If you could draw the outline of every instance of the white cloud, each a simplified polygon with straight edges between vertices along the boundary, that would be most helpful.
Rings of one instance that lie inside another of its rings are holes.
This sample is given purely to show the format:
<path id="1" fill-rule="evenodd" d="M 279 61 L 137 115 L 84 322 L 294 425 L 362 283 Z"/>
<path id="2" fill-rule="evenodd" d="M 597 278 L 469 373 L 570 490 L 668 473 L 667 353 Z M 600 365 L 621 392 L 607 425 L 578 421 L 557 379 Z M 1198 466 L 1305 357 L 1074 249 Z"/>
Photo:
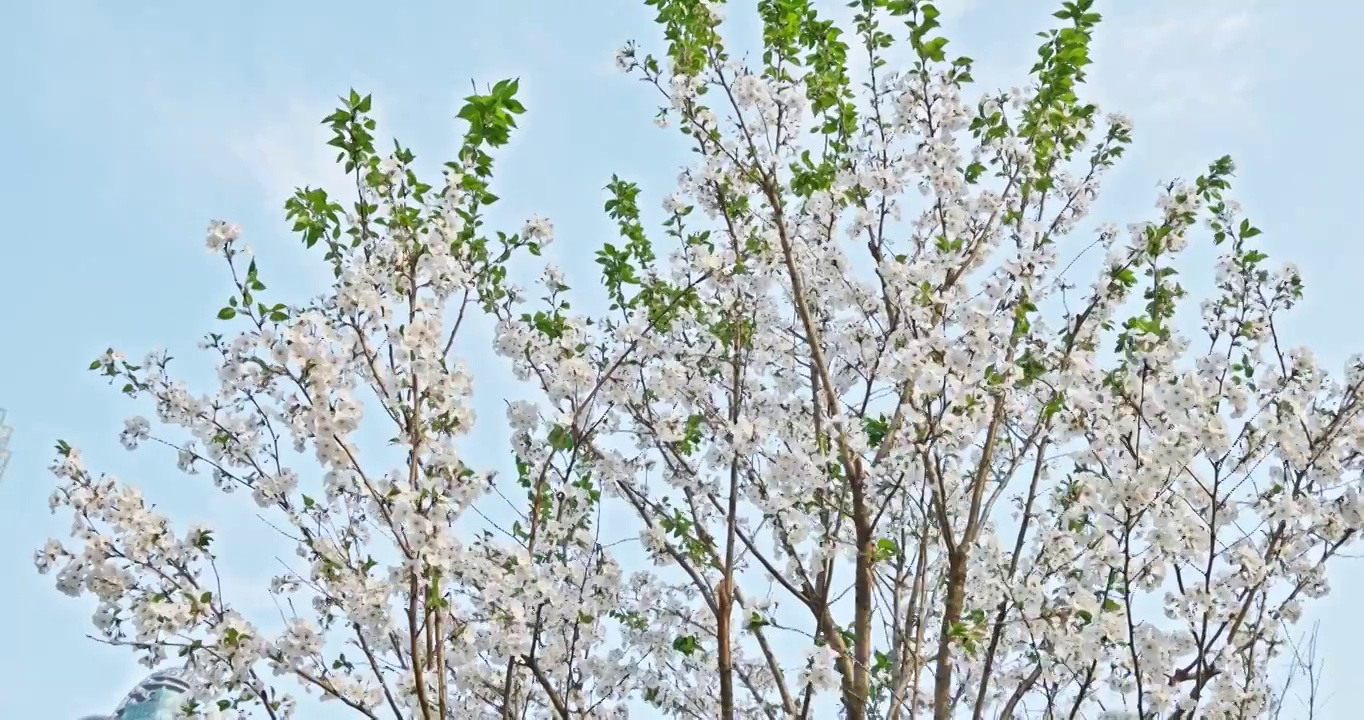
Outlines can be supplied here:
<path id="1" fill-rule="evenodd" d="M 107 121 L 125 127 L 119 133 L 138 146 L 148 162 L 171 172 L 180 182 L 201 183 L 206 179 L 226 181 L 233 186 L 253 188 L 270 211 L 278 210 L 297 185 L 322 185 L 330 191 L 346 188 L 332 148 L 325 146 L 330 132 L 319 122 L 336 107 L 339 88 L 309 86 L 286 68 L 277 70 L 280 79 L 254 84 L 203 57 L 183 58 L 176 54 L 182 37 L 167 35 L 167 27 L 127 27 L 128 21 L 97 3 L 79 2 L 81 12 L 61 12 L 44 4 L 35 20 L 46 32 L 70 37 L 101 59 L 77 76 L 70 73 L 81 65 L 55 64 L 52 71 L 67 82 L 39 95 L 28 110 L 55 115 L 89 112 L 84 103 L 107 105 Z"/>
<path id="2" fill-rule="evenodd" d="M 278 217 L 285 201 L 301 186 L 321 187 L 346 205 L 354 195 L 354 187 L 337 161 L 337 149 L 327 144 L 332 131 L 321 122 L 341 103 L 338 98 L 317 88 L 258 88 L 247 94 L 222 88 L 177 86 L 170 88 L 151 80 L 142 90 L 146 99 L 148 125 L 158 137 L 155 149 L 179 171 L 191 173 L 196 182 L 206 176 L 251 193 L 248 201 Z M 385 137 L 383 113 L 372 112 L 379 125 L 378 142 Z"/>
<path id="3" fill-rule="evenodd" d="M 1256 52 L 1258 38 L 1267 18 L 1255 2 L 1220 0 L 1190 3 L 1179 0 L 1164 0 L 1140 5 L 1134 4 L 1106 16 L 1096 43 L 1095 64 L 1091 87 L 1098 89 L 1106 108 L 1125 111 L 1156 122 L 1179 121 L 1219 126 L 1231 120 L 1243 125 L 1247 120 L 1245 111 L 1252 105 L 1256 79 L 1263 77 L 1261 58 Z"/>
<path id="4" fill-rule="evenodd" d="M 975 8 L 978 4 L 978 0 L 939 0 L 934 4 L 940 12 L 940 21 L 946 26 L 956 21 Z"/>
<path id="5" fill-rule="evenodd" d="M 349 184 L 342 167 L 336 161 L 337 149 L 326 144 L 332 132 L 319 121 L 333 110 L 333 104 L 285 98 L 270 102 L 251 102 L 252 113 L 229 128 L 219 152 L 225 151 L 234 163 L 237 176 L 248 181 L 260 192 L 262 201 L 277 209 L 300 186 L 320 186 L 336 197 L 346 197 Z"/>

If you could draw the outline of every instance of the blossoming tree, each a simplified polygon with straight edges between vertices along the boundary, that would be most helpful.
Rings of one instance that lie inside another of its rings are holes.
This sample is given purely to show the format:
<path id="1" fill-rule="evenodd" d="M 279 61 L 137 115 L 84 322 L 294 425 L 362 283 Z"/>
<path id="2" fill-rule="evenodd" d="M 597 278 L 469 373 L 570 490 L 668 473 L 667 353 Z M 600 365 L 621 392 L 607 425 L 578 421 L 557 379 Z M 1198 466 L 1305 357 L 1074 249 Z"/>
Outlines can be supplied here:
<path id="1" fill-rule="evenodd" d="M 133 418 L 122 436 L 130 448 L 149 438 L 176 449 L 180 470 L 208 474 L 219 491 L 246 490 L 301 558 L 269 590 L 290 599 L 287 628 L 270 633 L 219 590 L 213 530 L 158 515 L 137 489 L 87 469 L 75 447 L 60 442 L 53 505 L 72 514 L 74 543 L 49 542 L 36 560 L 66 594 L 95 596 L 97 632 L 155 664 L 174 657 L 188 665 L 202 715 L 288 718 L 298 686 L 370 718 L 587 717 L 856 718 L 1169 717 L 1256 718 L 1270 714 L 1274 673 L 1304 601 L 1326 593 L 1325 566 L 1364 526 L 1360 491 L 1362 362 L 1329 376 L 1308 351 L 1283 346 L 1282 317 L 1302 296 L 1298 273 L 1272 267 L 1229 192 L 1233 163 L 1219 158 L 1192 182 L 1169 184 L 1149 219 L 1125 227 L 1085 225 L 1102 177 L 1129 145 L 1130 123 L 1081 99 L 1092 30 L 1100 19 L 1089 0 L 1065 1 L 1042 40 L 1026 87 L 968 99 L 973 60 L 950 53 L 932 4 L 918 0 L 856 0 L 851 26 L 840 29 L 801 0 L 759 0 L 763 52 L 745 64 L 726 47 L 718 4 L 701 0 L 652 0 L 667 50 L 656 57 L 627 44 L 617 62 L 666 97 L 657 121 L 678 127 L 695 151 L 656 233 L 641 220 L 639 186 L 612 177 L 605 208 L 621 235 L 595 252 L 610 309 L 591 315 L 572 308 L 566 276 L 550 266 L 533 293 L 510 282 L 510 263 L 540 256 L 553 227 L 537 217 L 515 235 L 485 228 L 496 148 L 508 143 L 521 107 L 513 80 L 466 99 L 463 147 L 435 185 L 417 179 L 409 149 L 379 152 L 369 98 L 352 93 L 327 121 L 358 196 L 348 204 L 306 187 L 286 203 L 294 228 L 334 271 L 331 290 L 301 307 L 272 302 L 235 225 L 214 223 L 207 242 L 226 260 L 234 289 L 207 341 L 219 386 L 201 395 L 175 379 L 161 353 L 134 364 L 113 350 L 91 364 L 187 439 Z M 495 351 L 538 398 L 507 403 L 514 474 L 473 466 L 459 443 L 474 422 L 460 336 L 478 313 L 496 323 Z M 1216 248 L 1208 298 L 1194 305 L 1180 282 L 1195 270 L 1180 255 L 1193 242 Z M 390 436 L 402 459 L 391 465 L 361 451 L 361 428 Z M 479 508 L 509 502 L 515 522 L 482 521 Z M 902 68 L 886 62 L 892 47 L 913 52 Z M 624 526 L 636 544 L 606 542 Z"/>

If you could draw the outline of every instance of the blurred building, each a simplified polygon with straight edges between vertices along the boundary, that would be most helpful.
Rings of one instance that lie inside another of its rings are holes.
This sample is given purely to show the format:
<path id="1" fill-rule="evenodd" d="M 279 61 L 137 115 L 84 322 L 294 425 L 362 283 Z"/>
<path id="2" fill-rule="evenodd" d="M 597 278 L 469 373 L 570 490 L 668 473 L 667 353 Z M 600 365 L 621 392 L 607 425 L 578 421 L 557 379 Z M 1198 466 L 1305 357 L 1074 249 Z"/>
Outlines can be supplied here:
<path id="1" fill-rule="evenodd" d="M 5 420 L 7 412 L 4 408 L 0 408 L 0 477 L 2 479 L 10 458 L 9 442 L 13 428 L 5 424 Z"/>
<path id="2" fill-rule="evenodd" d="M 132 689 L 112 714 L 89 716 L 81 720 L 174 720 L 178 715 L 177 711 L 183 703 L 190 686 L 183 680 L 183 671 L 176 669 L 155 672 Z"/>

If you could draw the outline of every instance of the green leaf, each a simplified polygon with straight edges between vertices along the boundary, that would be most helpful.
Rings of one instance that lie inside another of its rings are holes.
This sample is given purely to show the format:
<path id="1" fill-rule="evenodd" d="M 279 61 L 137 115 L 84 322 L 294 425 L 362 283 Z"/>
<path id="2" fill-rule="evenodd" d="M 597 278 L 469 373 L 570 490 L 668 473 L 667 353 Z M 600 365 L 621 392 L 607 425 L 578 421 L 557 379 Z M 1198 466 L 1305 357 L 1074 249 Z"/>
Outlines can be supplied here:
<path id="1" fill-rule="evenodd" d="M 693 635 L 680 636 L 674 639 L 672 646 L 675 650 L 685 655 L 690 656 L 699 649 L 699 640 Z"/>
<path id="2" fill-rule="evenodd" d="M 867 434 L 869 446 L 873 448 L 879 447 L 889 430 L 888 422 L 883 414 L 875 418 L 867 417 L 863 419 L 864 430 Z"/>
<path id="3" fill-rule="evenodd" d="M 231 307 L 223 307 L 217 315 L 217 318 L 221 320 L 230 320 L 236 317 L 236 310 Z"/>
<path id="4" fill-rule="evenodd" d="M 876 541 L 875 558 L 879 561 L 888 560 L 900 556 L 900 551 L 898 545 L 894 540 L 887 538 L 881 538 Z"/>
<path id="5" fill-rule="evenodd" d="M 548 438 L 552 448 L 561 451 L 569 450 L 573 445 L 573 440 L 571 435 L 567 430 L 560 426 L 556 426 L 550 430 Z"/>

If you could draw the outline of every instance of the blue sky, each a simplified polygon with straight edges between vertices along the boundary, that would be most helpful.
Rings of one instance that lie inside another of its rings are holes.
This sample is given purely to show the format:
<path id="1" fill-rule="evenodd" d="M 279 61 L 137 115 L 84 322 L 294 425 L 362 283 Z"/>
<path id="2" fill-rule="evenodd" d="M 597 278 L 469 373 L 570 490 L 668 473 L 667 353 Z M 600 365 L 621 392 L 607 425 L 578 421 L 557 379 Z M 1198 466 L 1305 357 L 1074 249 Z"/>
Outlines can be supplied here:
<path id="1" fill-rule="evenodd" d="M 511 147 L 500 158 L 501 217 L 511 224 L 538 213 L 555 221 L 557 259 L 582 286 L 595 277 L 588 252 L 613 234 L 601 211 L 602 187 L 614 172 L 641 183 L 651 198 L 662 199 L 684 157 L 676 137 L 651 125 L 655 96 L 611 67 L 614 49 L 632 37 L 660 47 L 642 0 L 454 2 L 359 3 L 354 0 L 214 3 L 5 0 L 0 3 L 0 214 L 7 218 L 0 249 L 0 406 L 10 409 L 14 458 L 0 487 L 0 653 L 0 717 L 72 717 L 107 710 L 142 673 L 127 655 L 84 638 L 92 606 L 60 595 L 31 569 L 31 552 L 49 536 L 65 537 L 64 523 L 47 512 L 51 447 L 61 437 L 82 448 L 94 467 L 139 484 L 175 518 L 212 520 L 240 533 L 242 558 L 270 550 L 250 538 L 253 516 L 203 502 L 213 496 L 152 451 L 128 454 L 116 442 L 123 417 L 144 411 L 83 369 L 110 344 L 136 357 L 157 346 L 183 357 L 190 379 L 205 379 L 206 363 L 193 350 L 227 293 L 220 264 L 202 249 L 203 230 L 213 217 L 240 223 L 262 259 L 262 276 L 272 288 L 296 300 L 319 289 L 322 277 L 283 224 L 280 206 L 295 185 L 337 183 L 320 119 L 350 86 L 374 94 L 383 135 L 396 135 L 430 163 L 447 159 L 458 129 L 451 118 L 471 84 L 519 75 L 528 112 Z M 1090 93 L 1108 109 L 1125 111 L 1136 120 L 1136 148 L 1107 185 L 1102 219 L 1124 222 L 1147 217 L 1158 181 L 1193 176 L 1220 154 L 1233 153 L 1240 166 L 1236 195 L 1269 239 L 1271 256 L 1298 262 L 1308 283 L 1308 300 L 1297 313 L 1294 339 L 1311 344 L 1333 365 L 1364 345 L 1357 293 L 1364 243 L 1355 215 L 1364 160 L 1356 85 L 1364 54 L 1353 29 L 1364 26 L 1364 6 L 1342 0 L 1290 4 L 1255 0 L 1156 0 L 1138 3 L 1099 0 L 1107 19 L 1099 32 Z M 1019 83 L 1052 3 L 946 0 L 954 47 L 978 59 L 983 83 Z M 1364 572 L 1349 560 L 1333 576 L 1336 592 L 1320 606 L 1332 717 L 1364 701 L 1364 689 L 1350 682 L 1346 666 L 1364 636 L 1356 607 L 1364 602 Z M 492 400 L 507 374 L 474 347 L 473 364 L 491 426 L 502 418 Z M 229 582 L 259 594 L 258 574 L 243 571 Z M 743 17 L 752 2 L 734 2 L 729 14 Z"/>

